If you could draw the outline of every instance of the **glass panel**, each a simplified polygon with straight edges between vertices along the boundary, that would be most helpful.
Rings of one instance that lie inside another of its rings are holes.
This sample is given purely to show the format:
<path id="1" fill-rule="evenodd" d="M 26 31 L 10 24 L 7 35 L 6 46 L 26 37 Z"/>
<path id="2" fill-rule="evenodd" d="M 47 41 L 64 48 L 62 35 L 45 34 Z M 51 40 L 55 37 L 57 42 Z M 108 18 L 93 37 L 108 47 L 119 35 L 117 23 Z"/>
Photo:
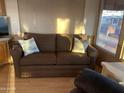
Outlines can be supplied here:
<path id="1" fill-rule="evenodd" d="M 119 11 L 107 10 L 103 10 L 102 13 L 100 21 L 99 28 L 97 35 L 96 45 L 97 45 L 102 48 L 114 54 L 116 54 L 116 52 L 119 40 L 119 37 L 122 25 L 124 11 Z"/>

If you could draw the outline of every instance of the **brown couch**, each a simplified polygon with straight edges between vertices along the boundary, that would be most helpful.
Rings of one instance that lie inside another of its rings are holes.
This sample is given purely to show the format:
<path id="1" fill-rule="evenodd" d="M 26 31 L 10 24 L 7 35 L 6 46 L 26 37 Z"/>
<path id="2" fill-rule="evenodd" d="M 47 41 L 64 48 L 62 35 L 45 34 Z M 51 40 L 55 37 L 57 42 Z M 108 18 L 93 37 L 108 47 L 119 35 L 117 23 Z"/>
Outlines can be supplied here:
<path id="1" fill-rule="evenodd" d="M 76 35 L 78 38 L 78 35 L 66 34 L 67 35 L 53 34 L 39 34 L 29 33 L 25 33 L 25 39 L 27 39 L 33 37 L 34 37 L 40 52 L 38 53 L 31 54 L 27 56 L 23 56 L 23 52 L 22 49 L 18 43 L 16 43 L 14 44 L 12 50 L 11 48 L 11 53 L 14 61 L 15 73 L 17 77 L 26 76 L 30 77 L 45 76 L 73 76 L 77 75 L 80 71 L 80 70 L 84 68 L 89 67 L 93 68 L 96 60 L 97 54 L 97 50 L 93 47 L 89 45 L 85 54 L 77 53 L 73 53 L 71 52 L 74 43 L 73 40 Z"/>

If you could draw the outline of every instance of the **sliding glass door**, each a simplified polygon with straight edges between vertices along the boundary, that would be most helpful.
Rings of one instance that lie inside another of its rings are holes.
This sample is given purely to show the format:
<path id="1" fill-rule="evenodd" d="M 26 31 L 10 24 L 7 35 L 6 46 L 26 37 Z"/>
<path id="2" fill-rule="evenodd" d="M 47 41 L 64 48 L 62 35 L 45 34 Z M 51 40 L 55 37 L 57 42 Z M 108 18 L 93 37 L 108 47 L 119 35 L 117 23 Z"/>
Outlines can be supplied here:
<path id="1" fill-rule="evenodd" d="M 98 28 L 96 35 L 95 44 L 99 51 L 100 52 L 99 57 L 99 62 L 103 60 L 114 61 L 119 61 L 119 59 L 124 59 L 124 0 L 101 0 L 100 14 Z"/>
<path id="2" fill-rule="evenodd" d="M 99 28 L 97 34 L 96 45 L 100 47 L 113 54 L 116 54 L 117 49 L 119 41 L 120 34 L 122 26 L 123 19 L 124 13 L 124 11 L 108 10 L 103 10 L 101 16 L 99 24 Z"/>

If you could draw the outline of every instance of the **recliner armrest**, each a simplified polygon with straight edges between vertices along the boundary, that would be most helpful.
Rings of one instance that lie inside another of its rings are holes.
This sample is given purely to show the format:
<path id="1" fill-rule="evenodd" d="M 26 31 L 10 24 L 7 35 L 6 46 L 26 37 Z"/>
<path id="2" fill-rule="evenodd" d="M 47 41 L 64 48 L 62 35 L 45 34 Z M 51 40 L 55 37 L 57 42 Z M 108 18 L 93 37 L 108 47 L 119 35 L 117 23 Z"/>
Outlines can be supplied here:
<path id="1" fill-rule="evenodd" d="M 90 45 L 87 47 L 87 54 L 90 58 L 91 66 L 92 69 L 94 69 L 96 63 L 97 55 L 98 57 L 98 52 L 96 48 Z"/>

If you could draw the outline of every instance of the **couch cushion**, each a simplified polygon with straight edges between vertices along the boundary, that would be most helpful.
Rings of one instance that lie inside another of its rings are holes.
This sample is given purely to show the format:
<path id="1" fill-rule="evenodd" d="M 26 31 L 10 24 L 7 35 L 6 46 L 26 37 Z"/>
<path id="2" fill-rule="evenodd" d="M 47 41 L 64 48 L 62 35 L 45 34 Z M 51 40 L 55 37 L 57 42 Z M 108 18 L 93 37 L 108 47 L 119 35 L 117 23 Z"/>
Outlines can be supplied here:
<path id="1" fill-rule="evenodd" d="M 71 51 L 72 47 L 73 39 L 73 35 L 71 34 L 60 34 L 62 35 L 58 34 L 57 37 L 57 51 L 60 52 L 66 52 Z"/>
<path id="2" fill-rule="evenodd" d="M 56 57 L 55 53 L 36 53 L 34 54 L 33 54 L 23 57 L 20 62 L 21 65 L 43 65 L 52 64 L 50 65 L 56 64 Z"/>
<path id="3" fill-rule="evenodd" d="M 38 46 L 38 49 L 39 47 L 40 51 L 47 52 L 55 52 L 56 44 L 55 46 L 56 39 L 56 35 L 54 34 L 39 34 L 29 33 L 25 33 L 25 39 L 30 39 L 28 38 L 34 37 Z"/>
<path id="4" fill-rule="evenodd" d="M 61 53 L 57 53 L 57 64 L 61 64 L 66 65 L 64 64 L 69 65 L 78 65 L 83 64 L 81 65 L 88 64 L 90 63 L 90 61 L 87 55 L 85 54 L 78 53 L 66 52 L 59 52 Z"/>

